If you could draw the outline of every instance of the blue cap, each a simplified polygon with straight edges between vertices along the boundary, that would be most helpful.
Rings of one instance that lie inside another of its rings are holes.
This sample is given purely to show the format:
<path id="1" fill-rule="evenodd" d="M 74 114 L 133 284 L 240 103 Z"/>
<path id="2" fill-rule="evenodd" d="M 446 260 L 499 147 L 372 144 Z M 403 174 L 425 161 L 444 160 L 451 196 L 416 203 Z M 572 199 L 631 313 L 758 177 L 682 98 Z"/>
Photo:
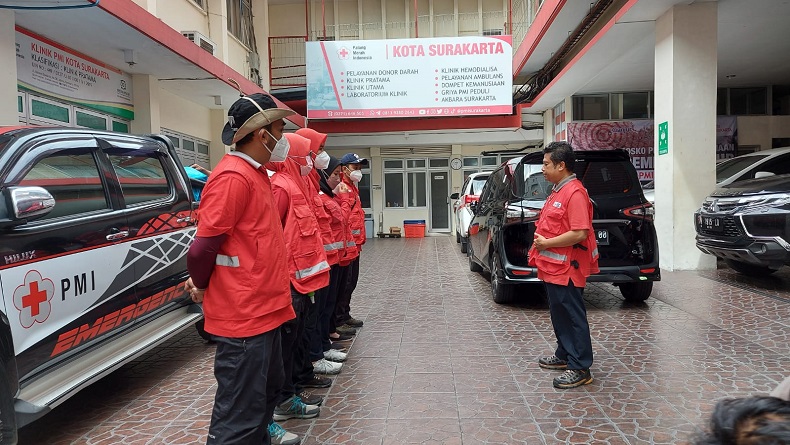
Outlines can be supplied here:
<path id="1" fill-rule="evenodd" d="M 340 163 L 344 165 L 351 164 L 357 164 L 368 165 L 368 159 L 362 158 L 358 155 L 354 153 L 347 153 L 340 159 Z"/>

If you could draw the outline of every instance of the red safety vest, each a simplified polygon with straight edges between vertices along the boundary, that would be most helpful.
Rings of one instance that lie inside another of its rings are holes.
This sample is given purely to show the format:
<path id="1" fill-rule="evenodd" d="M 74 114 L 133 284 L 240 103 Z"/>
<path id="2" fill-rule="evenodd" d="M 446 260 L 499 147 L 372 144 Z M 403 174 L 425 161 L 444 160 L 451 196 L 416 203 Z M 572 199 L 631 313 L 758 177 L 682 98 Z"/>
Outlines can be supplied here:
<path id="1" fill-rule="evenodd" d="M 583 287 L 588 276 L 599 271 L 598 266 L 598 249 L 594 231 L 590 220 L 587 237 L 584 241 L 573 246 L 557 247 L 538 251 L 533 244 L 529 252 L 529 264 L 538 268 L 538 277 L 545 282 L 561 285 L 567 285 L 569 280 L 573 280 L 575 286 Z M 546 238 L 553 238 L 571 230 L 569 220 L 566 214 L 571 196 L 575 193 L 582 193 L 588 205 L 589 214 L 593 215 L 593 207 L 586 190 L 578 179 L 574 179 L 563 185 L 559 191 L 553 192 L 549 195 L 543 207 L 535 231 Z"/>
<path id="2" fill-rule="evenodd" d="M 339 264 L 341 257 L 345 256 L 346 242 L 345 232 L 346 230 L 346 222 L 340 205 L 331 197 L 323 192 L 319 192 L 318 198 L 322 201 L 323 208 L 330 220 L 328 226 L 331 232 L 329 244 L 325 243 L 324 245 L 330 265 Z M 334 263 L 330 259 L 330 250 L 333 254 Z"/>
<path id="3" fill-rule="evenodd" d="M 345 246 L 344 250 L 342 251 L 339 264 L 342 266 L 348 265 L 356 259 L 360 254 L 360 248 L 356 242 L 355 237 L 352 233 L 352 227 L 350 222 L 352 215 L 354 203 L 359 199 L 351 192 L 346 193 L 339 193 L 335 194 L 335 201 L 339 204 L 344 222 L 343 227 L 343 238 Z"/>
<path id="4" fill-rule="evenodd" d="M 351 207 L 351 210 L 349 216 L 349 226 L 350 224 L 352 234 L 359 250 L 362 251 L 362 245 L 366 242 L 365 219 L 365 215 L 359 195 L 358 187 L 344 175 L 343 178 L 343 182 L 349 187 L 351 196 L 354 196 L 355 200 Z"/>
<path id="5" fill-rule="evenodd" d="M 314 183 L 310 176 L 304 178 L 307 185 L 308 192 L 312 195 L 312 200 L 313 208 L 322 240 L 324 249 L 329 266 L 338 264 L 339 260 L 339 251 L 343 246 L 337 243 L 331 226 L 333 218 L 326 207 L 325 202 L 321 197 L 322 193 L 315 182 Z M 313 168 L 311 175 L 316 171 Z M 327 197 L 330 201 L 332 198 Z"/>
<path id="6" fill-rule="evenodd" d="M 295 180 L 285 173 L 277 172 L 271 178 L 272 186 L 281 188 L 287 191 L 290 199 L 290 203 L 283 232 L 288 254 L 288 262 L 291 284 L 300 294 L 307 294 L 318 290 L 329 285 L 329 266 L 314 211 L 312 200 L 307 198 Z"/>

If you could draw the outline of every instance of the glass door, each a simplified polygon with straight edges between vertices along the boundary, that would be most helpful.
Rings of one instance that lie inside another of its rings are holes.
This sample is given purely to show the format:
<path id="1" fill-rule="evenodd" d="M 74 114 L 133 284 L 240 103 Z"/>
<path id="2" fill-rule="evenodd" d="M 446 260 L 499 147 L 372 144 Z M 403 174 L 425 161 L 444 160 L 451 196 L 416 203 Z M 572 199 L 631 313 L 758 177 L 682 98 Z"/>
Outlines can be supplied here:
<path id="1" fill-rule="evenodd" d="M 430 171 L 430 230 L 440 232 L 450 232 L 450 201 L 449 197 L 450 175 L 449 169 L 445 171 Z"/>

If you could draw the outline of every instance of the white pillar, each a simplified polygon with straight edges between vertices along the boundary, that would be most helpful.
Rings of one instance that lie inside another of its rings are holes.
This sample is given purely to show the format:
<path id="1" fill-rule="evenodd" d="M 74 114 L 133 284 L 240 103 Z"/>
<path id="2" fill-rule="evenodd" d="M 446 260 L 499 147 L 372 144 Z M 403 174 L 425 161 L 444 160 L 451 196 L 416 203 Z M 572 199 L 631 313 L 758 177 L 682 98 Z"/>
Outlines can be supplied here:
<path id="1" fill-rule="evenodd" d="M 715 258 L 700 252 L 695 246 L 695 232 L 693 214 L 704 199 L 715 188 L 715 160 L 717 65 L 717 2 L 700 2 L 689 5 L 679 5 L 672 8 L 656 21 L 655 74 L 655 182 L 656 226 L 659 238 L 660 266 L 668 270 L 690 270 L 713 269 L 717 266 Z M 660 154 L 661 141 L 660 126 L 665 121 L 668 127 L 667 154 Z"/>
<path id="2" fill-rule="evenodd" d="M 210 119 L 212 131 L 212 134 L 209 151 L 210 165 L 212 169 L 215 167 L 225 154 L 229 152 L 229 147 L 225 146 L 221 139 L 221 132 L 228 119 L 227 110 L 221 109 L 212 109 L 210 112 Z"/>
<path id="3" fill-rule="evenodd" d="M 160 95 L 158 79 L 150 75 L 138 74 L 133 74 L 133 101 L 135 114 L 135 118 L 131 123 L 131 133 L 135 134 L 156 133 L 161 133 Z"/>
<path id="4" fill-rule="evenodd" d="M 4 9 L 0 11 L 0 61 L 4 61 L 0 66 L 0 97 L 7 99 L 0 106 L 0 125 L 19 125 L 19 117 L 17 105 L 17 71 L 15 37 L 15 13 L 11 10 Z"/>

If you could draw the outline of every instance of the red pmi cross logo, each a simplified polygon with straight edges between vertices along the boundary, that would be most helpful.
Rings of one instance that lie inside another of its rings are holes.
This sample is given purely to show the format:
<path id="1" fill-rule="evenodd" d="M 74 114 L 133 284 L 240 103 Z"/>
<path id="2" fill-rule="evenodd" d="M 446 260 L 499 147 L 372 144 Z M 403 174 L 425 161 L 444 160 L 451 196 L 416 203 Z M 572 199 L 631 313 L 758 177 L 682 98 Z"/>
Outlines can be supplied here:
<path id="1" fill-rule="evenodd" d="M 39 272 L 35 270 L 31 270 L 25 275 L 24 284 L 17 287 L 14 292 L 13 297 L 14 305 L 20 314 L 20 324 L 25 328 L 29 328 L 35 323 L 44 323 L 48 318 L 51 313 L 51 300 L 54 294 L 54 284 L 52 280 L 43 278 Z"/>
<path id="2" fill-rule="evenodd" d="M 342 47 L 339 51 L 338 49 L 338 54 L 340 59 L 345 60 L 348 58 L 349 52 L 345 47 Z"/>

